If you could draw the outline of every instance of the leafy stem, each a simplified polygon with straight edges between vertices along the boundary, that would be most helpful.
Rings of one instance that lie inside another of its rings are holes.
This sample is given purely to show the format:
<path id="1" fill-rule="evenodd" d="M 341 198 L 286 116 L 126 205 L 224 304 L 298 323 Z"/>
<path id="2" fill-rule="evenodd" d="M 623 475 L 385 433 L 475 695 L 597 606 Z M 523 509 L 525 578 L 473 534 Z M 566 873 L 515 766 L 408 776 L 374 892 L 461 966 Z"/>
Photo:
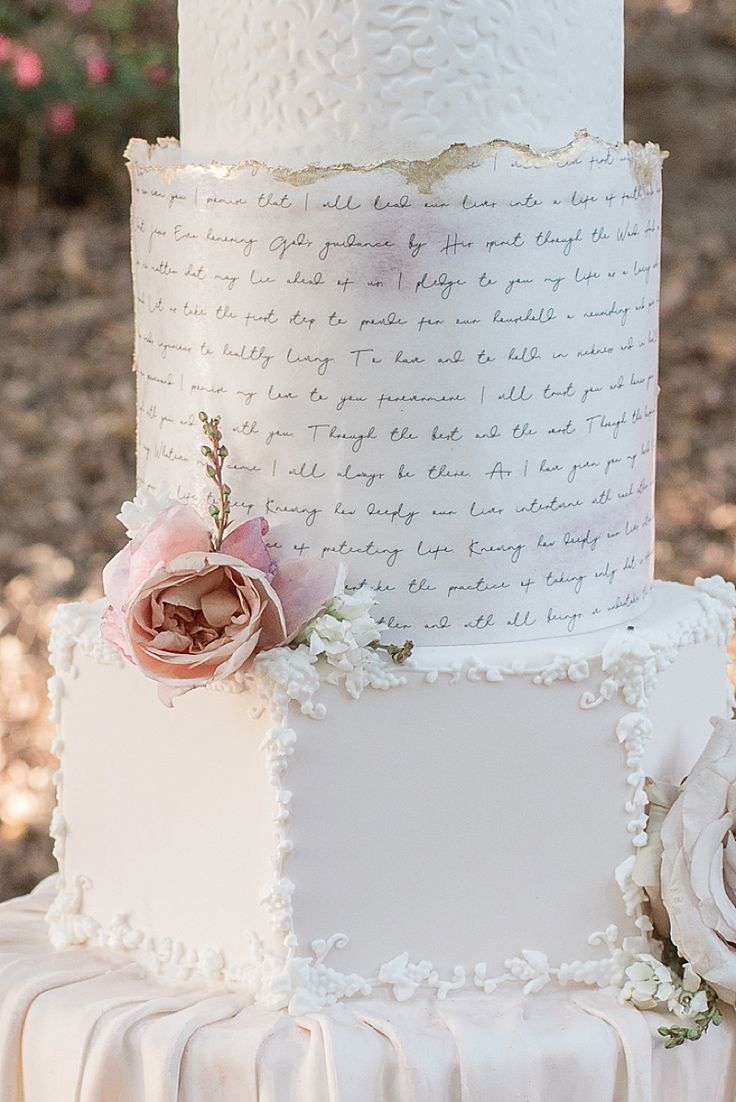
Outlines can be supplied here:
<path id="1" fill-rule="evenodd" d="M 681 1045 L 688 1041 L 696 1041 L 702 1038 L 711 1026 L 719 1026 L 722 1021 L 722 1016 L 717 1003 L 717 997 L 712 988 L 706 985 L 705 989 L 708 1000 L 708 1008 L 694 1017 L 687 1026 L 661 1027 L 657 1030 L 660 1036 L 667 1038 L 665 1048 L 670 1049 Z"/>
<path id="2" fill-rule="evenodd" d="M 723 1020 L 716 991 L 709 984 L 703 983 L 702 989 L 706 996 L 707 1004 L 706 1009 L 692 1017 L 686 1025 L 670 1027 L 659 1027 L 658 1034 L 666 1039 L 665 1048 L 670 1049 L 681 1046 L 687 1041 L 698 1041 L 705 1035 L 711 1026 L 719 1026 Z M 682 980 L 685 962 L 670 939 L 663 941 L 662 961 L 671 971 Z"/>
<path id="3" fill-rule="evenodd" d="M 401 645 L 376 643 L 372 644 L 373 649 L 384 651 L 396 665 L 402 665 L 412 654 L 414 645 L 411 640 L 407 640 Z"/>
<path id="4" fill-rule="evenodd" d="M 209 508 L 209 513 L 214 523 L 215 530 L 211 537 L 212 551 L 219 551 L 230 522 L 231 506 L 230 507 L 231 487 L 224 482 L 224 465 L 229 453 L 227 449 L 222 443 L 222 434 L 220 428 L 220 416 L 209 418 L 205 412 L 200 411 L 199 416 L 203 432 L 208 443 L 202 446 L 201 452 L 207 461 L 206 474 L 214 483 L 217 491 L 217 502 L 213 502 Z"/>

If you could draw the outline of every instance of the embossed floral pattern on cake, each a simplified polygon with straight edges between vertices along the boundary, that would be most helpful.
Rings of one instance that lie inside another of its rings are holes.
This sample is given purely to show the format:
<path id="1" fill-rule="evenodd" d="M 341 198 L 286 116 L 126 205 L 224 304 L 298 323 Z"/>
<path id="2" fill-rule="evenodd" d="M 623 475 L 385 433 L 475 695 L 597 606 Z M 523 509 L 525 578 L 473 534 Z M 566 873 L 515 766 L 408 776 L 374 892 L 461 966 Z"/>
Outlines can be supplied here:
<path id="1" fill-rule="evenodd" d="M 620 132 L 622 51 L 620 9 L 610 4 L 596 4 L 594 19 L 586 0 L 565 0 L 551 6 L 539 0 L 507 0 L 493 5 L 481 0 L 420 0 L 407 6 L 386 0 L 307 0 L 295 6 L 227 0 L 206 4 L 190 0 L 180 3 L 182 66 L 189 79 L 182 82 L 182 132 L 194 155 L 223 156 L 247 133 L 250 148 L 298 164 L 339 162 L 347 148 L 358 157 L 431 155 L 450 141 L 477 141 L 493 135 L 540 143 L 567 139 L 579 125 L 610 137 Z"/>

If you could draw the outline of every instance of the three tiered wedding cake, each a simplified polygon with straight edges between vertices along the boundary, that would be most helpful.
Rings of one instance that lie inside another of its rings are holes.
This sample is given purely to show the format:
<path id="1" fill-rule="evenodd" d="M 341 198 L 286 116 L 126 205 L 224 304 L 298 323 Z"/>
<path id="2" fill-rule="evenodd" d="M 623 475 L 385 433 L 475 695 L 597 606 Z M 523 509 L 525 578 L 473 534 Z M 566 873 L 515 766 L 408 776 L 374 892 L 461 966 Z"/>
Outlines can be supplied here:
<path id="1" fill-rule="evenodd" d="M 518 1098 L 594 1102 L 678 1098 L 731 1098 L 732 1022 L 691 1046 L 736 998 L 727 948 L 736 937 L 731 818 L 731 698 L 723 654 L 736 607 L 735 587 L 717 578 L 686 586 L 653 581 L 653 510 L 662 154 L 622 141 L 623 0 L 445 0 L 268 4 L 263 0 L 180 0 L 181 142 L 130 143 L 138 401 L 138 497 L 120 513 L 131 540 L 105 571 L 102 602 L 61 607 L 53 630 L 51 690 L 59 728 L 58 804 L 53 823 L 59 882 L 5 911 L 17 958 L 0 990 L 9 1016 L 0 1029 L 2 1099 L 455 1099 Z M 698 792 L 715 776 L 716 795 L 699 820 Z M 38 937 L 39 912 L 47 904 L 51 946 Z M 708 745 L 689 786 L 678 786 Z"/>

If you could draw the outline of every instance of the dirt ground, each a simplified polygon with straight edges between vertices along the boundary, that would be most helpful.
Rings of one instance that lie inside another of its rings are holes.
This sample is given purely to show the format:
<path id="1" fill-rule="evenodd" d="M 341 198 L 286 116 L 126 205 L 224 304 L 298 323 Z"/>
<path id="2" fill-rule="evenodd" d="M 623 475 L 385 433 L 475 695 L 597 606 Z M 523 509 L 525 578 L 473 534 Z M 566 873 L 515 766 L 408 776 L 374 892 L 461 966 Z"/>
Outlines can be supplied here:
<path id="1" fill-rule="evenodd" d="M 122 532 L 114 517 L 134 486 L 134 380 L 130 368 L 132 332 L 127 223 L 99 207 L 68 212 L 34 208 L 33 196 L 0 193 L 0 368 L 0 856 L 0 898 L 26 890 L 54 867 L 45 833 L 52 802 L 46 651 L 49 619 L 57 600 L 98 594 L 101 566 L 120 545 Z M 657 141 L 672 153 L 666 168 L 666 185 L 658 507 L 658 575 L 687 582 L 700 572 L 736 577 L 736 34 L 736 6 L 732 0 L 629 0 L 627 132 L 632 139 Z"/>

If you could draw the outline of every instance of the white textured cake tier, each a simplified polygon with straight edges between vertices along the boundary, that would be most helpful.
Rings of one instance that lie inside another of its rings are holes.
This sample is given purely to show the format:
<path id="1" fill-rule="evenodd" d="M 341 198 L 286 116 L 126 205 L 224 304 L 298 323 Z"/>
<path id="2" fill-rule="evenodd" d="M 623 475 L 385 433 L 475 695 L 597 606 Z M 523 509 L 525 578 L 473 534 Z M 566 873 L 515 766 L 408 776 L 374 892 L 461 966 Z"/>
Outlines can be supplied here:
<path id="1" fill-rule="evenodd" d="M 134 953 L 147 967 L 175 976 L 243 988 L 265 1006 L 302 1013 L 350 996 L 387 992 L 398 999 L 509 986 L 532 994 L 551 984 L 622 985 L 632 958 L 624 937 L 635 934 L 641 899 L 626 878 L 635 851 L 646 842 L 645 776 L 681 780 L 709 738 L 709 717 L 729 714 L 724 648 L 734 614 L 734 590 L 718 579 L 688 587 L 658 582 L 651 610 L 589 651 L 559 640 L 557 654 L 528 646 L 512 658 L 501 647 L 479 660 L 468 647 L 444 650 L 445 669 L 419 651 L 414 667 L 400 673 L 374 656 L 344 683 L 360 700 L 351 699 L 332 668 L 310 662 L 307 649 L 272 651 L 238 692 L 193 692 L 165 710 L 152 685 L 98 637 L 99 605 L 70 605 L 60 610 L 52 640 L 60 737 L 59 805 L 52 824 L 63 881 L 49 917 L 54 945 L 92 944 Z"/>
<path id="2" fill-rule="evenodd" d="M 503 988 L 494 995 L 455 996 L 433 1006 L 368 998 L 295 1018 L 251 1005 L 248 994 L 182 986 L 145 976 L 122 955 L 94 947 L 50 954 L 43 917 L 54 890 L 49 882 L 32 895 L 0 906 L 0 1096 L 4 1102 L 313 1102 L 625 1102 L 732 1102 L 736 1088 L 736 1020 L 728 1010 L 723 1024 L 697 1043 L 668 1051 L 656 1029 L 673 1025 L 671 1016 L 620 1005 L 617 991 L 548 990 L 529 1000 L 516 988 Z"/>
<path id="3" fill-rule="evenodd" d="M 656 147 L 616 146 L 582 137 L 554 155 L 531 154 L 505 144 L 451 149 L 433 161 L 330 172 L 272 173 L 256 165 L 208 169 L 183 165 L 178 145 L 131 144 L 140 485 L 169 492 L 204 509 L 211 489 L 202 461 L 199 410 L 222 415 L 234 517 L 264 515 L 273 527 L 269 541 L 276 560 L 305 554 L 342 559 L 352 587 L 366 581 L 377 593 L 383 623 L 418 644 L 492 643 L 584 633 L 617 624 L 644 607 L 652 578 L 654 456 L 657 374 L 661 161 Z"/>
<path id="4" fill-rule="evenodd" d="M 566 144 L 581 127 L 612 141 L 622 140 L 623 110 L 623 0 L 314 0 L 275 4 L 264 0 L 179 0 L 181 136 L 189 159 L 230 162 L 246 157 L 297 167 L 310 163 L 368 163 L 392 157 L 432 157 L 454 141 L 475 144 L 500 137 L 547 149 Z"/>

